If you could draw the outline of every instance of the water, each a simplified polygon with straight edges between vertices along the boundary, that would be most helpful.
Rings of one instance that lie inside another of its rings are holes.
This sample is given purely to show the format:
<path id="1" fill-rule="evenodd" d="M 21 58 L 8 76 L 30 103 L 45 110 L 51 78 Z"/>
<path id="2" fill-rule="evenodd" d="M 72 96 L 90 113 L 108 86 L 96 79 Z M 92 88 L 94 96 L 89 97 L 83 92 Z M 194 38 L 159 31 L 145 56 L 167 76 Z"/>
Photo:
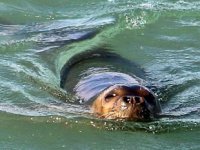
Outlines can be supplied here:
<path id="1" fill-rule="evenodd" d="M 2 149 L 162 149 L 199 149 L 200 105 L 200 53 L 199 48 L 200 28 L 200 1 L 164 0 L 159 1 L 151 0 L 130 1 L 126 0 L 104 0 L 100 1 L 88 0 L 83 2 L 62 0 L 58 1 L 45 1 L 1 0 L 0 5 L 0 99 L 0 145 Z M 136 62 L 147 72 L 147 77 L 150 84 L 158 87 L 157 93 L 163 109 L 163 118 L 150 123 L 120 122 L 101 120 L 89 117 L 86 110 L 79 106 L 65 103 L 64 101 L 74 98 L 59 87 L 60 79 L 60 71 L 63 66 L 72 56 L 96 47 L 100 47 L 107 44 L 114 52 L 129 60 Z"/>

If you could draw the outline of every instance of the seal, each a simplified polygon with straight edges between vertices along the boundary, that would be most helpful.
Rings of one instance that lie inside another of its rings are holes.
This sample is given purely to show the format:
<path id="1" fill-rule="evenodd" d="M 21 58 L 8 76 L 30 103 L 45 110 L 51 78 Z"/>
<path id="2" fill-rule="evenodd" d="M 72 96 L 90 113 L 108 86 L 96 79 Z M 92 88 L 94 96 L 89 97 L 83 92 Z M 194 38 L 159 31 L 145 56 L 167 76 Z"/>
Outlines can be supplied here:
<path id="1" fill-rule="evenodd" d="M 144 71 L 134 63 L 125 59 L 118 55 L 101 48 L 94 51 L 94 50 L 88 53 L 75 56 L 69 61 L 63 67 L 61 71 L 61 78 L 60 87 L 73 94 L 77 97 L 77 101 L 74 101 L 74 103 L 81 104 L 85 105 L 89 107 L 93 115 L 100 118 L 111 119 L 140 120 L 150 120 L 158 116 L 161 111 L 160 104 L 155 95 L 151 90 L 144 85 L 145 81 L 140 77 L 144 77 Z"/>

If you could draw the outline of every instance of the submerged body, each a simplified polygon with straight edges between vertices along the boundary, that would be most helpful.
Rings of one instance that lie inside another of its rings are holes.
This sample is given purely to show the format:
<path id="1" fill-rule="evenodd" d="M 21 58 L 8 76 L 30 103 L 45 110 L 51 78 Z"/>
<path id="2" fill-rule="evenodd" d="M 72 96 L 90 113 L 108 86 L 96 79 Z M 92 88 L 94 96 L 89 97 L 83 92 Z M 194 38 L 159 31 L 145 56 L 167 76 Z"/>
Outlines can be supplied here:
<path id="1" fill-rule="evenodd" d="M 61 72 L 61 87 L 70 92 L 74 94 L 78 100 L 74 102 L 76 103 L 88 105 L 94 115 L 101 118 L 112 119 L 142 120 L 149 119 L 156 116 L 160 113 L 160 105 L 155 96 L 153 92 L 149 89 L 142 85 L 144 81 L 141 77 L 144 77 L 144 73 L 138 66 L 131 62 L 126 60 L 115 54 L 111 53 L 103 52 L 104 53 L 97 51 L 80 56 L 75 56 L 72 61 L 67 62 L 63 68 Z"/>

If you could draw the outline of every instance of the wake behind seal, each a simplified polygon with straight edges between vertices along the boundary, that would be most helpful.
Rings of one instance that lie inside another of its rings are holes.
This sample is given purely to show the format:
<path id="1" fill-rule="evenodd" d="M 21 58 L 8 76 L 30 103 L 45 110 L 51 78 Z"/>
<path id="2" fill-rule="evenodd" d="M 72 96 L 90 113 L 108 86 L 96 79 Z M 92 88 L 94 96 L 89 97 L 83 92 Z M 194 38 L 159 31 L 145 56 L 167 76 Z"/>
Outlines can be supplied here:
<path id="1" fill-rule="evenodd" d="M 70 61 L 66 62 L 61 71 L 61 79 L 60 86 L 67 91 L 75 95 L 79 99 L 73 103 L 89 106 L 90 110 L 93 115 L 100 118 L 111 119 L 120 119 L 140 121 L 150 120 L 158 116 L 161 111 L 160 104 L 155 95 L 152 91 L 143 85 L 144 80 L 141 78 L 144 77 L 144 73 L 138 66 L 131 62 L 123 58 L 116 54 L 109 52 L 102 48 L 96 50 L 72 57 Z"/>

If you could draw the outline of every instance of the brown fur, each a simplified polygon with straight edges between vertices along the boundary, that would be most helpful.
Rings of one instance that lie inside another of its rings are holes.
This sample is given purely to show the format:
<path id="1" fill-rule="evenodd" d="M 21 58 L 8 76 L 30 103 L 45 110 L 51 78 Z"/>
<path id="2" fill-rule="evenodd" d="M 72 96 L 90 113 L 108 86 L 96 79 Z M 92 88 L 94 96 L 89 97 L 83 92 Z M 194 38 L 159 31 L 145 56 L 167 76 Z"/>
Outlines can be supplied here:
<path id="1" fill-rule="evenodd" d="M 117 85 L 118 86 L 113 86 L 102 92 L 94 101 L 91 107 L 93 113 L 97 116 L 101 118 L 112 119 L 119 119 L 138 120 L 143 119 L 143 117 L 141 113 L 142 111 L 142 105 L 144 102 L 144 96 L 148 94 L 147 92 L 143 90 L 135 91 L 135 93 L 132 92 L 127 90 L 121 86 Z M 127 96 L 128 95 L 133 98 L 133 101 L 131 102 L 125 102 L 123 98 Z M 136 103 L 135 99 L 134 101 L 135 95 L 136 93 L 138 98 L 139 102 Z"/>

